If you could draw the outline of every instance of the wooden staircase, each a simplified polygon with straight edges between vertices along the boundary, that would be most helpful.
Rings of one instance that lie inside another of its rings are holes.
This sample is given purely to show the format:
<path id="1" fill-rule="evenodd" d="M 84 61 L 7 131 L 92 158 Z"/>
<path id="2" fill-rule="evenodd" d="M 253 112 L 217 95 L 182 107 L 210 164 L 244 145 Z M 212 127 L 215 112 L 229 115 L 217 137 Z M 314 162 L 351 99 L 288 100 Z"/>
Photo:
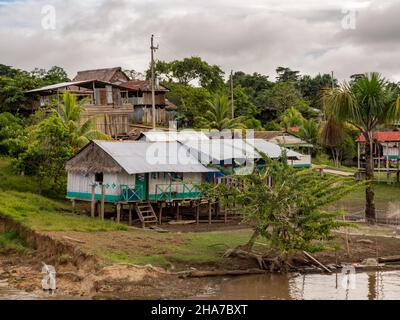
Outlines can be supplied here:
<path id="1" fill-rule="evenodd" d="M 142 227 L 145 227 L 147 223 L 148 224 L 154 223 L 158 223 L 158 219 L 150 202 L 142 202 L 136 204 L 135 208 L 142 225 Z"/>

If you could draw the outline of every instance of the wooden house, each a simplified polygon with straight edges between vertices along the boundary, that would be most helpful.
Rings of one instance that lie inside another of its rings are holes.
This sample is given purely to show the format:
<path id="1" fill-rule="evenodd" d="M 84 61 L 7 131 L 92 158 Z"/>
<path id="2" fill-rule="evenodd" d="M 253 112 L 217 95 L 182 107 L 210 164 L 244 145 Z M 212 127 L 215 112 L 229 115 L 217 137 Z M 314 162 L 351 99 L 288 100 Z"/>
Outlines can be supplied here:
<path id="1" fill-rule="evenodd" d="M 391 173 L 396 173 L 397 177 L 397 181 L 400 181 L 400 131 L 378 131 L 373 134 L 373 145 L 374 171 L 387 173 L 387 180 L 390 184 L 392 180 Z M 365 138 L 363 134 L 360 135 L 356 142 L 357 144 L 358 171 L 361 176 L 365 173 L 366 164 L 365 159 Z"/>
<path id="2" fill-rule="evenodd" d="M 93 70 L 79 71 L 73 81 L 78 81 L 94 79 L 119 85 L 124 89 L 120 91 L 124 103 L 133 105 L 133 112 L 129 115 L 130 122 L 140 124 L 152 124 L 152 101 L 151 84 L 149 80 L 132 80 L 123 72 L 121 67 L 117 67 L 113 68 L 97 69 Z M 156 124 L 164 126 L 167 125 L 169 121 L 175 119 L 177 107 L 171 102 L 166 99 L 165 95 L 169 90 L 157 83 L 155 87 Z"/>
<path id="3" fill-rule="evenodd" d="M 132 122 L 140 124 L 152 124 L 152 94 L 150 81 L 146 80 L 132 80 L 122 83 L 121 86 L 125 89 L 123 97 L 124 101 L 131 103 L 134 107 L 134 111 L 132 115 Z M 176 118 L 177 107 L 171 102 L 166 99 L 166 93 L 170 90 L 156 83 L 155 90 L 155 111 L 156 109 L 155 119 L 157 125 L 166 126 L 168 123 Z"/>
<path id="4" fill-rule="evenodd" d="M 153 143 L 129 141 L 120 142 L 110 141 L 92 141 L 65 164 L 68 175 L 67 198 L 79 200 L 100 200 L 102 196 L 102 186 L 105 185 L 104 198 L 106 202 L 129 202 L 160 201 L 182 199 L 193 199 L 201 196 L 197 185 L 203 182 L 205 173 L 217 172 L 218 170 L 206 167 L 197 161 L 194 157 L 187 153 L 183 146 L 178 143 Z"/>
<path id="5" fill-rule="evenodd" d="M 313 145 L 302 139 L 298 136 L 293 133 L 286 132 L 282 131 L 254 131 L 254 139 L 261 139 L 266 141 L 283 147 L 292 149 L 301 153 L 301 155 L 298 160 L 293 160 L 292 165 L 300 168 L 302 167 L 307 168 L 311 167 L 311 148 L 313 148 Z"/>
<path id="6" fill-rule="evenodd" d="M 122 100 L 121 95 L 121 86 L 100 80 L 81 80 L 77 81 L 67 82 L 51 85 L 28 91 L 27 93 L 33 95 L 38 95 L 40 108 L 49 105 L 53 99 L 60 101 L 64 92 L 69 92 L 77 97 L 78 102 L 84 100 L 84 110 L 81 115 L 81 124 L 90 118 L 94 117 L 96 129 L 102 132 L 110 135 L 114 137 L 125 135 L 129 132 L 129 114 L 131 114 L 133 109 L 132 105 Z"/>

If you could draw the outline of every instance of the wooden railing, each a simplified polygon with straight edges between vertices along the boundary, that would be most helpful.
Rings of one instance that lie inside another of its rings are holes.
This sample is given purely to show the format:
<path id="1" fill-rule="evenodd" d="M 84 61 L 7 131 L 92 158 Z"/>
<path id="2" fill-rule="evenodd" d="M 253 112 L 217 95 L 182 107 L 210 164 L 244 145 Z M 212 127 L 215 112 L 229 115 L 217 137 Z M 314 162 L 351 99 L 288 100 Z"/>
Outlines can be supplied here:
<path id="1" fill-rule="evenodd" d="M 146 198 L 145 189 L 144 191 L 144 186 L 140 186 L 136 187 L 127 185 L 121 185 L 121 189 L 122 197 L 124 201 L 138 201 L 145 200 Z"/>

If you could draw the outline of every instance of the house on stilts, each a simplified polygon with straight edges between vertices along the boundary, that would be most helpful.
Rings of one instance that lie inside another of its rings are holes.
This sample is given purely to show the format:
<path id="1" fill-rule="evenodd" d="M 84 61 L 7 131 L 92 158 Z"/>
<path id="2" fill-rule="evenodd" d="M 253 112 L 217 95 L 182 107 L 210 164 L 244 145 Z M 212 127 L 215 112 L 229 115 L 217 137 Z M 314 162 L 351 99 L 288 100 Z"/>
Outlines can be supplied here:
<path id="1" fill-rule="evenodd" d="M 91 142 L 66 163 L 66 169 L 68 173 L 67 197 L 73 201 L 91 201 L 91 215 L 94 216 L 96 210 L 103 219 L 104 217 L 104 203 L 110 203 L 115 204 L 117 209 L 117 220 L 119 220 L 121 208 L 128 205 L 130 211 L 134 208 L 143 224 L 147 222 L 154 222 L 161 221 L 161 217 L 157 218 L 152 205 L 159 208 L 164 204 L 170 202 L 192 201 L 200 199 L 200 191 L 198 187 L 205 179 L 205 174 L 218 173 L 218 169 L 205 167 L 180 144 L 176 142 L 159 142 L 153 143 L 129 141 L 120 142 L 114 141 L 102 141 L 96 140 Z M 100 208 L 95 210 L 99 204 Z"/>

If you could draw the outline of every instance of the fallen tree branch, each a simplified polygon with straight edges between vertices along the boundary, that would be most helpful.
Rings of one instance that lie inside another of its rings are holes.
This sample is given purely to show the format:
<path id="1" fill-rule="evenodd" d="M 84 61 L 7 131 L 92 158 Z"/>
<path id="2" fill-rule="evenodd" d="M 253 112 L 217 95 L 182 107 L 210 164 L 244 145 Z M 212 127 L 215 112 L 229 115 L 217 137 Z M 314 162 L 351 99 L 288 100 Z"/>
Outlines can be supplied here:
<path id="1" fill-rule="evenodd" d="M 190 277 L 199 277 L 220 276 L 238 276 L 242 275 L 261 274 L 265 274 L 266 270 L 256 269 L 248 269 L 246 270 L 218 270 L 212 271 L 204 270 L 206 271 L 195 270 L 191 272 L 186 276 Z"/>

